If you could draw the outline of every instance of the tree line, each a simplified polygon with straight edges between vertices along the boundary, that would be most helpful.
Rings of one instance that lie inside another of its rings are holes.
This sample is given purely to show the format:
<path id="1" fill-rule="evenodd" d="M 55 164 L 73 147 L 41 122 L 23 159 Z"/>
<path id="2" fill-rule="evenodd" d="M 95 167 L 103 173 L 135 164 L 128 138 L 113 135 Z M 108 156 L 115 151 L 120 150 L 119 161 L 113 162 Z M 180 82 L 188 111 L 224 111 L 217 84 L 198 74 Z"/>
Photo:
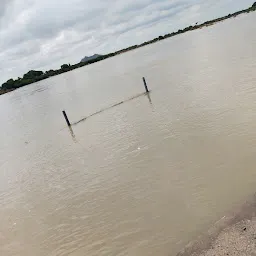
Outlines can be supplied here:
<path id="1" fill-rule="evenodd" d="M 4 83 L 2 85 L 1 89 L 6 91 L 16 89 L 20 87 L 46 79 L 53 76 L 61 74 L 86 65 L 102 60 L 101 55 L 99 58 L 89 61 L 85 63 L 78 63 L 74 65 L 67 64 L 63 64 L 60 69 L 54 70 L 49 70 L 45 72 L 41 71 L 31 70 L 25 74 L 24 74 L 22 78 L 18 77 L 15 81 L 14 79 L 10 79 Z"/>
<path id="2" fill-rule="evenodd" d="M 201 28 L 205 26 L 213 25 L 214 23 L 218 22 L 234 17 L 243 13 L 248 13 L 256 10 L 256 1 L 252 6 L 247 9 L 230 14 L 226 16 L 209 21 L 199 25 L 197 24 L 194 26 L 190 26 L 176 32 L 155 38 L 152 40 L 143 43 L 139 45 L 134 45 L 125 49 L 115 52 L 104 55 L 100 55 L 100 56 L 94 59 L 90 60 L 86 62 L 81 62 L 73 65 L 67 64 L 63 64 L 60 69 L 54 70 L 50 70 L 45 72 L 32 70 L 23 75 L 22 79 L 20 77 L 15 80 L 11 79 L 2 84 L 2 87 L 0 87 L 0 94 L 22 87 L 26 85 L 46 79 L 53 76 L 57 75 L 88 65 L 114 56 L 146 45 L 154 43 L 158 41 L 190 31 Z"/>

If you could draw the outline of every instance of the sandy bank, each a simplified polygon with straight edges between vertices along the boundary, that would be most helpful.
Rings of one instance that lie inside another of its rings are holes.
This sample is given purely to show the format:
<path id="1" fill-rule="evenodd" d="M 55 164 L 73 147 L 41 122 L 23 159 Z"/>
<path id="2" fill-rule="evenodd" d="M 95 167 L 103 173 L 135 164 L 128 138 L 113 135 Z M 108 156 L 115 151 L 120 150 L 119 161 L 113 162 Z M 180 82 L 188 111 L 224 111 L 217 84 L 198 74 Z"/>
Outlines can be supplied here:
<path id="1" fill-rule="evenodd" d="M 247 201 L 247 202 L 238 209 L 227 216 L 225 216 L 212 227 L 209 231 L 202 235 L 196 240 L 188 244 L 177 256 L 236 256 L 256 256 L 256 194 Z"/>

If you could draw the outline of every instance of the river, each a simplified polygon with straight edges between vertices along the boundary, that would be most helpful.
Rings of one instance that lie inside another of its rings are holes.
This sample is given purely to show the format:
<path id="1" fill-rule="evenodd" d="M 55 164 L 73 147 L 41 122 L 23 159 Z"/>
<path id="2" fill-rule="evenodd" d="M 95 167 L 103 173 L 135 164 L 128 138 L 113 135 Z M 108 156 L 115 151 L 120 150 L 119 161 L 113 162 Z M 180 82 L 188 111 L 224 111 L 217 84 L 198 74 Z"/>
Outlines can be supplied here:
<path id="1" fill-rule="evenodd" d="M 238 205 L 256 191 L 256 35 L 255 31 L 256 15 L 251 13 L 205 28 L 177 36 L 38 83 L 27 86 L 0 97 L 0 115 L 1 119 L 0 150 L 0 255 L 9 256 L 95 256 L 117 255 L 122 256 L 175 255 L 190 241 L 206 230 L 229 210 Z M 72 123 L 122 101 L 124 103 L 105 110 L 68 129 L 61 112 L 65 109 Z M 144 95 L 127 100 L 144 92 L 142 76 L 147 78 L 150 96 Z"/>

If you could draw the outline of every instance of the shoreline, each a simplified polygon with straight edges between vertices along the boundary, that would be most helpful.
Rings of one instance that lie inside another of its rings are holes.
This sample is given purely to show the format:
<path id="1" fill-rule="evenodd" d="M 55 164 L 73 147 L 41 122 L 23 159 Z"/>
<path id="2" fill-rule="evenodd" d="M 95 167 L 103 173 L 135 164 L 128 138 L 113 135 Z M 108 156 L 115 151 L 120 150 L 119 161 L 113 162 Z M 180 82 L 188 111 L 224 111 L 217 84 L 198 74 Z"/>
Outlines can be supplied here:
<path id="1" fill-rule="evenodd" d="M 0 89 L 0 95 L 2 95 L 8 93 L 17 89 L 6 89 L 6 90 Z M 18 89 L 18 88 L 17 88 Z"/>
<path id="2" fill-rule="evenodd" d="M 240 15 L 256 11 L 256 1 L 252 6 L 246 9 L 218 18 L 205 22 L 201 24 L 197 24 L 194 26 L 190 26 L 172 33 L 164 35 L 165 36 L 160 36 L 149 41 L 143 43 L 139 45 L 134 45 L 130 47 L 111 53 L 104 55 L 102 55 L 96 59 L 85 62 L 81 62 L 73 65 L 62 65 L 61 69 L 56 70 L 52 70 L 44 72 L 40 71 L 30 71 L 26 74 L 24 76 L 32 72 L 36 73 L 41 72 L 41 74 L 35 74 L 34 77 L 24 78 L 19 78 L 16 80 L 10 79 L 0 87 L 0 95 L 5 94 L 24 86 L 35 83 L 39 81 L 47 79 L 51 77 L 59 75 L 73 70 L 79 68 L 110 58 L 114 57 L 121 54 L 143 47 L 147 45 L 153 44 L 166 39 L 195 30 L 200 29 L 207 27 L 212 26 L 220 22 L 233 18 L 235 18 Z"/>
<path id="3" fill-rule="evenodd" d="M 183 250 L 175 256 L 207 256 L 238 255 L 244 255 L 249 256 L 256 254 L 256 194 L 255 194 L 247 200 L 244 204 L 234 211 L 225 216 L 218 221 L 206 232 L 202 234 L 194 240 L 189 243 Z"/>

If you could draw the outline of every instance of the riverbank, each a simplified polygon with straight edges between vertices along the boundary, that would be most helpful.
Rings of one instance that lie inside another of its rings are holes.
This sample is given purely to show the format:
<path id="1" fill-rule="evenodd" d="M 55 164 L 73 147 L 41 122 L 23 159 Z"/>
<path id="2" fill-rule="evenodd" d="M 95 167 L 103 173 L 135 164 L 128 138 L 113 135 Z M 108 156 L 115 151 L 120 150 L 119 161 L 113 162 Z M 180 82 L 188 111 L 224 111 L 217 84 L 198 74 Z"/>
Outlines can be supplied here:
<path id="1" fill-rule="evenodd" d="M 256 10 L 256 1 L 252 6 L 246 9 L 227 15 L 223 17 L 208 21 L 201 24 L 197 24 L 194 26 L 190 26 L 172 33 L 157 37 L 152 40 L 143 43 L 139 45 L 134 45 L 128 48 L 115 52 L 104 55 L 99 56 L 99 57 L 89 61 L 85 62 L 81 62 L 73 65 L 67 64 L 63 64 L 60 69 L 56 70 L 50 70 L 45 72 L 41 71 L 36 71 L 32 70 L 23 76 L 23 78 L 18 78 L 17 80 L 11 79 L 4 83 L 0 89 L 0 95 L 7 93 L 16 89 L 48 78 L 54 76 L 67 72 L 71 71 L 78 68 L 95 63 L 96 62 L 101 61 L 105 59 L 113 57 L 120 54 L 151 44 L 155 43 L 159 41 L 191 31 L 198 29 L 202 29 L 203 27 L 207 27 L 215 24 L 224 20 L 237 17 L 237 16 L 242 14 L 249 13 Z"/>
<path id="2" fill-rule="evenodd" d="M 176 256 L 225 256 L 229 255 L 231 256 L 238 255 L 249 256 L 256 255 L 256 194 L 251 198 L 241 207 L 237 210 L 227 216 L 224 216 L 220 221 L 216 222 L 214 226 L 206 233 L 200 236 L 197 240 L 193 241 L 186 246 L 183 251 Z"/>
<path id="3" fill-rule="evenodd" d="M 1 89 L 0 87 L 0 95 L 5 94 L 14 90 L 16 89 Z"/>

